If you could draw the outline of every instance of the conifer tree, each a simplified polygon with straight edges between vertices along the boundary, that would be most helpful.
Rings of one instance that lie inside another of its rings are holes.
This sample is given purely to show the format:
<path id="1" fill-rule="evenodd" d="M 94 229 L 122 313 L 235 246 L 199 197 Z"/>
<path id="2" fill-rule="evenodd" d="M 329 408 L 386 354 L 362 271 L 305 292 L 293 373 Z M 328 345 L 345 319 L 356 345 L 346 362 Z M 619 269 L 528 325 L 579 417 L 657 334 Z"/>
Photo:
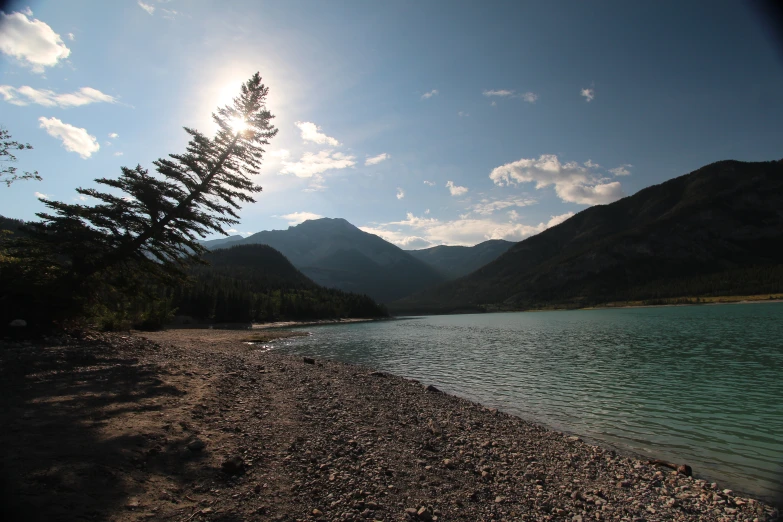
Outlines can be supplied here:
<path id="1" fill-rule="evenodd" d="M 76 204 L 43 200 L 51 212 L 38 214 L 42 221 L 32 225 L 31 234 L 36 242 L 48 244 L 47 252 L 71 275 L 73 283 L 83 283 L 92 277 L 110 273 L 132 279 L 138 272 L 164 279 L 181 276 L 186 265 L 198 261 L 205 250 L 197 240 L 214 231 L 226 235 L 224 228 L 238 223 L 237 211 L 243 203 L 254 203 L 253 194 L 262 190 L 250 178 L 259 171 L 265 146 L 278 130 L 270 123 L 273 116 L 265 107 L 268 90 L 257 73 L 241 86 L 240 94 L 228 105 L 217 110 L 212 116 L 219 129 L 212 139 L 196 130 L 184 127 L 191 137 L 185 153 L 171 155 L 153 162 L 158 174 L 151 174 L 139 165 L 132 169 L 123 167 L 118 179 L 103 178 L 95 180 L 98 184 L 116 189 L 112 192 L 80 188 L 76 192 L 99 201 L 94 205 Z"/>

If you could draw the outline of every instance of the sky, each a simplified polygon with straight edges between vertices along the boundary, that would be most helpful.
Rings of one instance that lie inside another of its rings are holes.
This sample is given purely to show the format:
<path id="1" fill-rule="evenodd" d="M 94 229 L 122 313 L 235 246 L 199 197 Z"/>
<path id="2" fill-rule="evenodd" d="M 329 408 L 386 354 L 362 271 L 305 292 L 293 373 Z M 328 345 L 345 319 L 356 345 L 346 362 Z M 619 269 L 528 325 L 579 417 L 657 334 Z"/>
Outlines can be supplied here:
<path id="1" fill-rule="evenodd" d="M 37 170 L 44 181 L 20 181 L 0 189 L 0 215 L 28 220 L 46 209 L 39 198 L 78 203 L 77 187 L 92 187 L 96 178 L 119 176 L 121 166 L 150 168 L 156 159 L 184 151 L 188 138 L 183 125 L 214 134 L 211 113 L 238 93 L 240 85 L 258 70 L 269 89 L 268 104 L 279 132 L 266 149 L 264 164 L 255 180 L 264 190 L 240 211 L 241 221 L 230 235 L 285 228 L 318 217 L 342 218 L 407 250 L 440 245 L 473 245 L 488 239 L 523 240 L 593 205 L 608 203 L 719 160 L 767 161 L 783 158 L 783 54 L 761 16 L 748 2 L 726 1 L 597 2 L 533 1 L 445 1 L 72 0 L 13 2 L 0 16 L 0 125 L 35 149 L 17 153 L 19 170 Z"/>

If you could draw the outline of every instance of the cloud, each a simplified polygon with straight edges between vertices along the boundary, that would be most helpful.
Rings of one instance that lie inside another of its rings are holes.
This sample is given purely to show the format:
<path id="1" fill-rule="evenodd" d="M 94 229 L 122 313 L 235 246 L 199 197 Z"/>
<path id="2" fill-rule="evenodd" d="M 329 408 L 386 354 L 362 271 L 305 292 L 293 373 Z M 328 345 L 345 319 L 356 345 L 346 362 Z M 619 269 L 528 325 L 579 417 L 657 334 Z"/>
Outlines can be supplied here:
<path id="1" fill-rule="evenodd" d="M 378 164 L 390 158 L 390 155 L 386 153 L 381 153 L 379 155 L 367 158 L 365 162 L 365 166 L 374 165 Z"/>
<path id="2" fill-rule="evenodd" d="M 445 186 L 449 189 L 451 196 L 460 196 L 468 192 L 467 188 L 462 186 L 458 186 L 453 183 L 450 179 Z"/>
<path id="3" fill-rule="evenodd" d="M 430 213 L 430 209 L 426 209 L 424 213 L 425 215 L 429 215 Z"/>
<path id="4" fill-rule="evenodd" d="M 510 97 L 514 95 L 515 91 L 511 90 L 502 89 L 498 90 L 484 90 L 482 94 L 487 97 Z"/>
<path id="5" fill-rule="evenodd" d="M 627 169 L 634 166 L 630 164 L 625 164 L 618 167 L 611 169 L 608 171 L 616 176 L 626 176 L 631 174 L 631 172 Z"/>
<path id="6" fill-rule="evenodd" d="M 94 88 L 84 87 L 72 93 L 62 94 L 58 94 L 50 90 L 38 89 L 28 86 L 24 86 L 17 88 L 7 85 L 0 85 L 0 93 L 8 103 L 20 106 L 25 106 L 31 103 L 48 107 L 52 107 L 57 106 L 63 108 L 76 107 L 86 105 L 93 103 L 116 103 L 117 99 Z"/>
<path id="7" fill-rule="evenodd" d="M 310 122 L 303 122 L 299 121 L 294 123 L 301 130 L 301 138 L 305 141 L 311 141 L 318 144 L 327 144 L 336 147 L 341 145 L 339 141 L 320 132 L 321 128 L 314 123 Z"/>
<path id="8" fill-rule="evenodd" d="M 286 159 L 291 156 L 289 155 L 291 154 L 289 150 L 285 149 L 278 149 L 280 150 L 273 151 L 269 153 L 269 157 L 270 156 L 275 158 Z"/>
<path id="9" fill-rule="evenodd" d="M 520 95 L 523 100 L 531 104 L 536 102 L 539 97 L 538 95 L 532 92 L 526 92 Z"/>
<path id="10" fill-rule="evenodd" d="M 516 210 L 512 210 L 507 212 L 508 215 L 510 220 L 515 222 L 519 220 L 520 216 Z"/>
<path id="11" fill-rule="evenodd" d="M 85 128 L 80 128 L 67 124 L 56 118 L 49 118 L 39 117 L 40 127 L 45 129 L 50 136 L 60 139 L 65 149 L 78 154 L 84 159 L 89 158 L 93 153 L 98 151 L 100 147 L 96 138 L 88 133 Z"/>
<path id="12" fill-rule="evenodd" d="M 431 187 L 436 185 L 436 183 L 431 181 L 425 180 L 422 182 L 426 185 Z"/>
<path id="13" fill-rule="evenodd" d="M 138 0 L 138 5 L 149 14 L 153 15 L 155 8 L 153 5 L 145 3 L 140 0 Z"/>
<path id="14" fill-rule="evenodd" d="M 587 161 L 583 163 L 584 166 L 588 168 L 598 168 L 602 167 L 600 165 L 593 162 L 589 159 Z"/>
<path id="15" fill-rule="evenodd" d="M 375 234 L 403 248 L 422 248 L 428 246 L 441 244 L 458 245 L 473 245 L 491 239 L 503 239 L 511 241 L 519 241 L 557 225 L 574 215 L 572 211 L 558 216 L 551 216 L 549 220 L 535 225 L 528 225 L 515 222 L 501 223 L 488 219 L 469 219 L 461 218 L 456 220 L 442 221 L 432 218 L 421 218 L 407 212 L 406 220 L 380 224 L 373 227 L 359 227 L 364 231 Z M 409 229 L 404 231 L 401 227 Z"/>
<path id="16" fill-rule="evenodd" d="M 109 133 L 108 136 L 113 139 L 115 139 L 119 137 L 119 135 L 118 134 L 113 132 L 114 133 Z"/>
<path id="17" fill-rule="evenodd" d="M 497 104 L 495 101 L 492 101 L 490 105 L 494 107 L 498 105 Z"/>
<path id="18" fill-rule="evenodd" d="M 594 89 L 590 88 L 582 88 L 580 94 L 585 98 L 587 102 L 591 102 L 594 98 Z"/>
<path id="19" fill-rule="evenodd" d="M 398 187 L 397 186 L 397 191 L 396 196 L 399 201 L 405 197 L 405 193 L 402 188 Z"/>
<path id="20" fill-rule="evenodd" d="M 74 41 L 75 40 L 75 36 L 74 33 L 67 33 L 67 37 L 68 37 L 70 41 Z"/>
<path id="21" fill-rule="evenodd" d="M 469 115 L 469 113 L 461 111 L 459 111 L 458 114 L 458 116 L 462 118 L 463 117 L 468 117 Z"/>
<path id="22" fill-rule="evenodd" d="M 47 200 L 51 199 L 52 196 L 44 193 L 39 192 L 35 192 L 34 194 L 36 198 Z"/>
<path id="23" fill-rule="evenodd" d="M 470 207 L 470 211 L 476 214 L 483 215 L 491 215 L 496 211 L 511 207 L 523 207 L 533 205 L 537 203 L 536 199 L 529 198 L 509 197 L 509 198 L 497 200 L 492 200 L 485 198 Z"/>
<path id="24" fill-rule="evenodd" d="M 310 212 L 295 212 L 284 215 L 274 217 L 279 217 L 288 221 L 288 226 L 294 226 L 299 224 L 307 220 L 313 220 L 318 219 L 324 216 Z"/>
<path id="25" fill-rule="evenodd" d="M 8 14 L 0 12 L 0 51 L 14 57 L 32 68 L 33 72 L 43 73 L 45 68 L 53 66 L 70 55 L 70 50 L 64 43 L 61 37 L 47 24 L 37 19 L 29 20 L 27 14 L 19 12 Z M 32 16 L 32 12 L 28 11 L 29 16 Z"/>
<path id="26" fill-rule="evenodd" d="M 537 159 L 523 159 L 497 167 L 488 175 L 497 186 L 514 185 L 519 183 L 536 182 L 536 189 L 541 189 L 553 185 L 558 196 L 564 201 L 589 205 L 610 203 L 625 196 L 619 182 L 605 183 L 585 167 L 575 162 L 561 163 L 556 155 L 542 155 Z"/>
<path id="27" fill-rule="evenodd" d="M 428 99 L 439 94 L 439 91 L 436 89 L 435 89 L 423 94 L 421 97 L 422 101 L 424 99 Z"/>
<path id="28" fill-rule="evenodd" d="M 124 154 L 123 152 L 119 152 L 119 151 L 112 154 L 115 156 L 123 156 Z"/>
<path id="29" fill-rule="evenodd" d="M 325 150 L 314 154 L 310 152 L 305 152 L 298 162 L 281 161 L 284 167 L 280 172 L 282 174 L 293 174 L 298 177 L 303 178 L 311 178 L 328 170 L 341 169 L 351 167 L 355 165 L 355 157 L 338 152 L 334 152 L 330 150 Z"/>

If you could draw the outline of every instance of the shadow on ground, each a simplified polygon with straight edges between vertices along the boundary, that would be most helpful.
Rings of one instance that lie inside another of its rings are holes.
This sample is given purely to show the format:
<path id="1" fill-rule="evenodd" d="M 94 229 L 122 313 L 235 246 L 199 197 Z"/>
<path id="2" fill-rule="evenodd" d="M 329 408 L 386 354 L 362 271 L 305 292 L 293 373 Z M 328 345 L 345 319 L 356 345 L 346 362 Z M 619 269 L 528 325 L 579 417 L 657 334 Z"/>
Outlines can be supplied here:
<path id="1" fill-rule="evenodd" d="M 193 479 L 196 466 L 202 474 L 206 471 L 200 455 L 184 448 L 190 436 L 186 427 L 170 426 L 157 410 L 182 399 L 183 391 L 163 381 L 161 367 L 139 363 L 138 351 L 151 349 L 140 345 L 113 349 L 99 342 L 53 347 L 0 343 L 0 504 L 4 520 L 106 520 L 109 513 L 131 512 L 140 507 L 134 496 L 149 490 L 152 475 L 165 475 L 168 483 L 182 484 Z M 177 493 L 156 491 L 160 498 Z"/>

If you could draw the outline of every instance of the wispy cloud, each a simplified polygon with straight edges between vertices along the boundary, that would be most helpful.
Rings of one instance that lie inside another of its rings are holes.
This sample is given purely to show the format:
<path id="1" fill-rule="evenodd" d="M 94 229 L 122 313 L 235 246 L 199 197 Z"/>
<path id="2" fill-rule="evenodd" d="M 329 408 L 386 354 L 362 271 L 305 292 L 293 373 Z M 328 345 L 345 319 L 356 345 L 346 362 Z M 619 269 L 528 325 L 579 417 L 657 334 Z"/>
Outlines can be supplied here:
<path id="1" fill-rule="evenodd" d="M 52 196 L 51 195 L 39 192 L 34 192 L 35 197 L 39 199 L 49 200 Z"/>
<path id="2" fill-rule="evenodd" d="M 464 117 L 468 117 L 469 115 L 469 113 L 462 111 L 460 111 L 459 110 L 458 115 L 460 118 Z"/>
<path id="3" fill-rule="evenodd" d="M 423 94 L 421 97 L 422 100 L 431 98 L 439 94 L 439 91 L 436 89 L 435 89 Z"/>
<path id="4" fill-rule="evenodd" d="M 536 94 L 532 92 L 525 92 L 520 95 L 521 98 L 526 102 L 530 103 L 534 103 L 538 100 L 539 96 Z"/>
<path id="5" fill-rule="evenodd" d="M 297 121 L 295 124 L 301 131 L 301 137 L 304 141 L 308 141 L 320 144 L 327 144 L 336 147 L 341 145 L 338 140 L 323 133 L 319 132 L 322 129 L 314 123 Z"/>
<path id="6" fill-rule="evenodd" d="M 119 137 L 120 136 L 116 133 L 112 132 L 113 133 L 109 133 L 108 136 L 113 139 L 115 139 Z"/>
<path id="7" fill-rule="evenodd" d="M 399 200 L 403 199 L 405 197 L 405 193 L 403 189 L 399 187 L 397 189 L 396 198 Z"/>
<path id="8" fill-rule="evenodd" d="M 587 102 L 591 102 L 594 98 L 595 94 L 593 88 L 583 88 L 580 93 L 586 100 Z"/>
<path id="9" fill-rule="evenodd" d="M 70 50 L 65 44 L 59 34 L 55 33 L 49 25 L 37 19 L 29 19 L 28 16 L 32 16 L 32 12 L 28 10 L 27 12 L 18 12 L 7 14 L 0 12 L 0 24 L 3 28 L 0 32 L 0 51 L 17 59 L 24 64 L 32 68 L 33 72 L 43 73 L 45 68 L 53 66 L 70 55 Z"/>
<path id="10" fill-rule="evenodd" d="M 335 169 L 344 169 L 355 165 L 355 157 L 338 152 L 334 152 L 330 150 L 325 150 L 317 153 L 305 152 L 298 162 L 294 162 L 282 161 L 284 168 L 279 172 L 282 174 L 292 174 L 301 178 L 309 178 L 327 171 Z"/>
<path id="11" fill-rule="evenodd" d="M 450 194 L 453 196 L 459 196 L 463 195 L 468 192 L 467 188 L 463 186 L 459 186 L 455 185 L 453 181 L 449 180 L 445 185 L 449 190 Z"/>
<path id="12" fill-rule="evenodd" d="M 573 216 L 573 212 L 550 217 L 548 221 L 532 225 L 515 222 L 513 219 L 504 223 L 485 218 L 477 219 L 468 219 L 464 218 L 443 221 L 433 218 L 418 217 L 409 212 L 404 220 L 378 224 L 373 227 L 359 227 L 364 231 L 375 234 L 403 248 L 422 248 L 439 244 L 458 245 L 473 245 L 491 239 L 503 239 L 511 241 L 518 241 L 541 232 L 560 223 Z"/>
<path id="13" fill-rule="evenodd" d="M 119 151 L 112 154 L 115 156 L 123 156 L 124 154 L 123 152 L 119 152 Z"/>
<path id="14" fill-rule="evenodd" d="M 67 36 L 70 41 L 74 41 L 75 40 L 75 36 L 74 33 L 67 33 Z"/>
<path id="15" fill-rule="evenodd" d="M 516 91 L 512 90 L 502 89 L 496 90 L 484 90 L 482 94 L 487 97 L 510 97 L 514 95 Z"/>
<path id="16" fill-rule="evenodd" d="M 100 147 L 96 138 L 88 133 L 85 128 L 79 128 L 63 122 L 56 118 L 49 118 L 39 117 L 40 127 L 45 129 L 47 133 L 51 136 L 61 140 L 64 148 L 69 151 L 75 152 L 85 159 L 89 158 L 93 153 L 98 151 Z"/>
<path id="17" fill-rule="evenodd" d="M 153 15 L 153 14 L 155 10 L 155 6 L 152 5 L 144 2 L 140 0 L 138 0 L 138 4 L 142 9 L 148 13 L 148 14 Z"/>
<path id="18" fill-rule="evenodd" d="M 498 186 L 534 182 L 536 190 L 550 186 L 554 186 L 557 196 L 564 201 L 589 205 L 610 203 L 621 198 L 625 195 L 619 182 L 606 182 L 583 165 L 575 162 L 561 163 L 556 155 L 541 155 L 538 159 L 526 158 L 497 167 L 489 175 L 490 179 Z"/>
<path id="19" fill-rule="evenodd" d="M 627 169 L 633 167 L 633 165 L 629 164 L 625 164 L 608 170 L 608 171 L 616 176 L 627 176 L 632 173 Z"/>
<path id="20" fill-rule="evenodd" d="M 490 215 L 497 211 L 512 207 L 523 207 L 533 205 L 537 203 L 537 200 L 531 198 L 510 197 L 502 199 L 497 199 L 483 198 L 480 202 L 473 204 L 470 208 L 470 212 L 480 215 Z"/>
<path id="21" fill-rule="evenodd" d="M 380 163 L 390 158 L 390 155 L 386 153 L 381 153 L 379 155 L 367 158 L 365 162 L 365 166 L 375 165 Z"/>
<path id="22" fill-rule="evenodd" d="M 315 213 L 309 212 L 296 212 L 278 216 L 273 217 L 279 217 L 288 221 L 288 224 L 291 226 L 297 225 L 307 220 L 313 220 L 322 218 L 323 216 Z"/>
<path id="23" fill-rule="evenodd" d="M 425 180 L 422 182 L 426 185 L 431 187 L 436 185 L 436 183 L 432 181 Z"/>
<path id="24" fill-rule="evenodd" d="M 94 88 L 84 87 L 72 93 L 58 94 L 50 90 L 38 89 L 28 86 L 24 86 L 17 88 L 7 85 L 0 85 L 0 93 L 6 102 L 20 106 L 25 106 L 31 104 L 35 104 L 48 107 L 52 107 L 56 106 L 64 108 L 83 106 L 94 103 L 116 103 L 117 99 Z"/>

